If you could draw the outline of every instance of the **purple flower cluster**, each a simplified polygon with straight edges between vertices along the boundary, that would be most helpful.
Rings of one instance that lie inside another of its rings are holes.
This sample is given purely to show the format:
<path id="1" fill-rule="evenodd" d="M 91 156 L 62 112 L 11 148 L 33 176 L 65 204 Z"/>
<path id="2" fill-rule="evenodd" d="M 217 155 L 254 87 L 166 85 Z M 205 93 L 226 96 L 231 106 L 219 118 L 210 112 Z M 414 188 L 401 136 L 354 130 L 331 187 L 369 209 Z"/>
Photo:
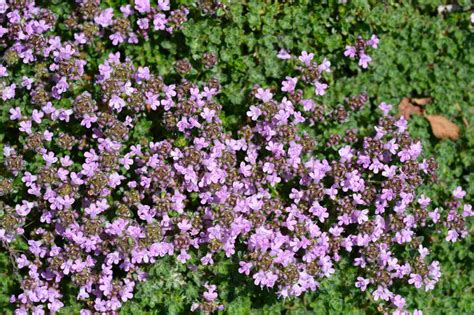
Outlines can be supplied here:
<path id="1" fill-rule="evenodd" d="M 352 59 L 357 58 L 358 60 L 358 65 L 365 69 L 368 68 L 368 64 L 372 62 L 372 58 L 368 55 L 367 55 L 365 51 L 367 47 L 378 48 L 379 39 L 376 35 L 372 35 L 371 39 L 365 40 L 361 37 L 358 37 L 357 41 L 355 46 L 347 45 L 345 49 L 344 56 L 348 57 Z"/>
<path id="2" fill-rule="evenodd" d="M 314 87 L 315 95 L 321 96 L 325 94 L 328 86 L 323 77 L 323 73 L 329 73 L 331 64 L 329 60 L 325 58 L 320 64 L 313 61 L 315 54 L 303 51 L 297 59 L 304 65 L 299 67 L 299 69 L 302 73 L 300 79 L 307 83 L 311 84 Z M 282 84 L 281 92 L 293 93 L 299 78 L 286 77 L 286 80 Z M 285 50 L 281 49 L 277 56 L 279 59 L 286 60 L 294 58 Z M 266 102 L 269 95 L 268 92 L 266 98 L 257 96 L 262 101 Z M 255 120 L 253 117 L 252 115 L 252 119 Z"/>
<path id="3" fill-rule="evenodd" d="M 98 36 L 96 32 L 110 40 L 114 46 L 124 43 L 131 44 L 138 44 L 140 37 L 147 41 L 150 32 L 157 31 L 165 31 L 171 33 L 175 30 L 181 28 L 183 23 L 187 21 L 188 10 L 183 7 L 176 10 L 171 10 L 171 5 L 169 0 L 158 0 L 155 6 L 148 0 L 135 0 L 133 5 L 128 4 L 120 7 L 120 14 L 117 15 L 112 8 L 108 8 L 104 9 L 100 8 L 100 0 L 75 0 L 78 5 L 76 16 L 72 18 L 75 21 L 81 21 L 81 23 L 70 22 L 70 27 L 78 31 L 74 36 L 75 40 L 78 44 L 84 44 Z"/>
<path id="4" fill-rule="evenodd" d="M 429 198 L 417 193 L 418 188 L 436 179 L 436 164 L 433 158 L 423 159 L 421 142 L 411 138 L 407 131 L 407 121 L 389 116 L 390 105 L 383 103 L 379 106 L 383 114 L 371 134 L 361 134 L 351 128 L 344 136 L 334 135 L 325 143 L 303 130 L 345 122 L 349 112 L 360 110 L 369 100 L 365 94 L 348 98 L 345 104 L 331 109 L 304 95 L 305 87 L 310 86 L 315 95 L 323 95 L 328 87 L 322 75 L 330 70 L 330 61 L 314 62 L 314 54 L 303 52 L 298 59 L 298 71 L 287 76 L 277 91 L 257 86 L 252 90 L 253 102 L 247 113 L 248 119 L 234 134 L 224 130 L 222 106 L 213 97 L 221 91 L 218 80 L 167 82 L 145 66 L 136 67 L 130 58 L 113 52 L 95 69 L 89 69 L 100 92 L 94 93 L 86 82 L 80 42 L 65 42 L 44 33 L 54 28 L 55 18 L 47 11 L 31 5 L 4 9 L 8 27 L 0 28 L 7 46 L 7 66 L 2 66 L 2 96 L 6 101 L 27 94 L 32 103 L 22 108 L 13 106 L 8 110 L 19 136 L 3 148 L 6 177 L 0 178 L 0 195 L 7 197 L 20 190 L 23 200 L 7 199 L 0 221 L 0 241 L 10 251 L 20 239 L 26 242 L 28 250 L 12 252 L 21 275 L 21 293 L 10 299 L 18 306 L 16 314 L 54 313 L 61 309 L 64 284 L 73 284 L 77 291 L 77 299 L 85 302 L 81 314 L 116 313 L 123 303 L 131 299 L 137 282 L 146 280 L 145 267 L 166 256 L 176 257 L 178 263 L 213 265 L 219 256 L 239 259 L 238 271 L 262 288 L 274 289 L 280 297 L 299 296 L 305 292 L 317 290 L 320 280 L 336 273 L 336 265 L 344 255 L 361 271 L 354 286 L 369 291 L 375 301 L 384 301 L 385 309 L 405 315 L 405 299 L 395 291 L 397 286 L 404 284 L 431 290 L 440 277 L 440 263 L 429 259 L 429 241 L 420 236 L 428 231 L 446 230 L 446 240 L 453 241 L 466 236 L 465 219 L 473 214 L 471 205 L 462 202 L 466 193 L 458 187 L 444 209 L 433 206 Z M 216 286 L 205 282 L 201 301 L 193 304 L 192 309 L 209 312 L 221 309 Z M 37 65 L 39 71 L 32 77 L 23 77 L 20 82 L 10 80 L 9 66 L 14 64 L 15 58 Z M 136 1 L 133 10 L 151 22 L 159 10 L 168 11 L 169 3 L 160 0 L 155 8 L 147 1 Z M 90 18 L 105 28 L 118 23 L 106 9 Z M 85 6 L 97 2 L 80 2 Z M 187 70 L 184 62 L 178 67 Z"/>

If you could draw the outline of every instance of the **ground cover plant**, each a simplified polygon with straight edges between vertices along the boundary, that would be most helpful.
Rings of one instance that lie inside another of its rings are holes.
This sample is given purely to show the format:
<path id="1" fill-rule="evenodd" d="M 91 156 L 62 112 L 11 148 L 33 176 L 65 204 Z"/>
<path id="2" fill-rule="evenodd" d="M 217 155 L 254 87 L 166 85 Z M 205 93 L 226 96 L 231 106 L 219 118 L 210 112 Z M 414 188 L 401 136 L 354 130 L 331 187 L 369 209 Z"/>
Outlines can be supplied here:
<path id="1" fill-rule="evenodd" d="M 34 2 L 13 1 L 1 4 L 2 85 L 1 210 L 2 311 L 19 313 L 153 313 L 226 312 L 234 314 L 263 313 L 416 313 L 469 313 L 473 311 L 470 239 L 473 188 L 472 179 L 472 33 L 470 3 L 460 3 L 446 12 L 440 12 L 441 2 L 286 2 L 148 1 L 122 2 L 118 1 Z"/>

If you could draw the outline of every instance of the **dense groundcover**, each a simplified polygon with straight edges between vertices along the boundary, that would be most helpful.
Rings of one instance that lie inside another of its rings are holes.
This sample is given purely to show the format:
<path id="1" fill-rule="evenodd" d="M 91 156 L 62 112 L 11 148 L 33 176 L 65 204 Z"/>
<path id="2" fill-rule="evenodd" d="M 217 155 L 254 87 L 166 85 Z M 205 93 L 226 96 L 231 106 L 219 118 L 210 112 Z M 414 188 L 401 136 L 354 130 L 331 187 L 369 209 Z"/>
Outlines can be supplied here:
<path id="1" fill-rule="evenodd" d="M 473 286 L 472 218 L 474 143 L 474 89 L 473 8 L 470 1 L 459 1 L 453 5 L 440 1 L 133 1 L 0 1 L 0 267 L 0 313 L 35 314 L 175 314 L 219 312 L 233 314 L 373 314 L 467 314 L 474 313 Z"/>

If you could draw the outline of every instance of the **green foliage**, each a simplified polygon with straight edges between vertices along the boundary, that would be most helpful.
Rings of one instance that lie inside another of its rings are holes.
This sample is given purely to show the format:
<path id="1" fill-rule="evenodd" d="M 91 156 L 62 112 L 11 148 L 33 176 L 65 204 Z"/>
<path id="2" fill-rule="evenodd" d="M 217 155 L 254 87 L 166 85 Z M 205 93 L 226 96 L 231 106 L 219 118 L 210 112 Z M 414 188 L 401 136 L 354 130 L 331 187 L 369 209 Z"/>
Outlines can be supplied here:
<path id="1" fill-rule="evenodd" d="M 292 66 L 276 57 L 278 50 L 282 47 L 297 55 L 304 50 L 315 53 L 318 61 L 325 57 L 333 64 L 328 94 L 321 100 L 329 106 L 336 106 L 347 96 L 366 91 L 371 98 L 372 107 L 365 110 L 350 124 L 364 130 L 375 120 L 374 106 L 383 101 L 397 105 L 402 97 L 432 97 L 434 101 L 425 108 L 428 114 L 443 114 L 461 127 L 461 138 L 457 141 L 440 141 L 433 136 L 428 122 L 422 117 L 416 117 L 410 121 L 410 129 L 413 135 L 421 139 L 427 153 L 436 156 L 439 166 L 439 184 L 426 192 L 434 201 L 447 195 L 456 185 L 461 185 L 468 191 L 468 200 L 474 201 L 474 107 L 474 70 L 473 27 L 469 21 L 469 1 L 460 1 L 463 11 L 437 15 L 437 7 L 445 1 L 397 1 L 355 0 L 343 5 L 335 0 L 321 2 L 312 0 L 290 1 L 251 0 L 239 1 L 228 0 L 216 17 L 203 16 L 193 1 L 178 1 L 189 5 L 191 13 L 183 31 L 172 36 L 152 35 L 149 41 L 139 46 L 126 46 L 124 53 L 140 64 L 146 64 L 165 77 L 177 76 L 172 67 L 175 60 L 186 58 L 196 65 L 206 51 L 218 54 L 219 62 L 209 75 L 220 79 L 223 89 L 218 99 L 225 108 L 224 126 L 230 130 L 246 120 L 245 113 L 250 104 L 247 96 L 255 83 L 274 88 Z M 221 258 L 215 266 L 191 271 L 174 259 L 160 259 L 150 268 L 148 281 L 139 284 L 135 298 L 123 307 L 121 314 L 188 314 L 191 303 L 198 299 L 205 281 L 218 285 L 219 298 L 226 305 L 225 314 L 364 314 L 377 312 L 374 306 L 367 303 L 367 295 L 354 288 L 355 270 L 346 262 L 341 263 L 334 277 L 323 282 L 318 291 L 296 299 L 276 299 L 274 292 L 262 291 L 237 272 L 238 261 L 231 262 Z M 443 276 L 434 291 L 426 292 L 412 288 L 403 288 L 410 308 L 421 308 L 428 314 L 466 314 L 474 312 L 472 285 L 474 281 L 472 238 L 468 238 L 454 245 L 442 241 L 432 248 L 433 256 L 441 262 Z M 367 70 L 361 70 L 354 61 L 343 58 L 344 45 L 353 43 L 358 35 L 368 38 L 372 34 L 377 34 L 381 39 L 379 48 L 370 52 L 374 61 Z M 7 254 L 0 253 L 0 311 L 9 313 L 9 296 L 16 291 Z M 148 121 L 136 129 L 133 138 L 156 137 L 159 131 L 153 129 L 153 121 Z M 0 106 L 0 142 L 4 133 L 9 132 L 8 108 Z M 76 292 L 71 287 L 68 306 L 62 310 L 61 314 L 78 314 L 79 306 L 74 302 Z M 88 64 L 97 65 L 106 54 L 102 51 L 97 53 L 92 46 Z M 57 6 L 56 13 L 67 15 L 69 6 Z M 17 100 L 19 106 L 24 110 L 29 107 L 27 101 Z M 122 1 L 105 1 L 117 8 Z M 195 76 L 202 75 L 197 69 Z"/>

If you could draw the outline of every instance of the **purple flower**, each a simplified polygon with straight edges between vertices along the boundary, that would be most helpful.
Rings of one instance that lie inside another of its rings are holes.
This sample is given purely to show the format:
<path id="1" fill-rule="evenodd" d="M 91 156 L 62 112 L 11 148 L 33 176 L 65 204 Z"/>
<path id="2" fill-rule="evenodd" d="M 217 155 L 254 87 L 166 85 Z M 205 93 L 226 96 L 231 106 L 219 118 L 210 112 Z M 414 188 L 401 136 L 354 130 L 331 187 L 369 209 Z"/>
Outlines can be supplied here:
<path id="1" fill-rule="evenodd" d="M 374 47 L 372 48 L 377 48 L 378 46 L 379 41 L 378 37 L 374 34 L 375 35 L 372 35 L 370 39 L 367 41 L 367 45 Z"/>
<path id="2" fill-rule="evenodd" d="M 200 116 L 208 122 L 212 122 L 212 118 L 215 116 L 216 112 L 215 110 L 210 110 L 209 108 L 205 107 L 202 112 Z"/>
<path id="3" fill-rule="evenodd" d="M 416 288 L 421 288 L 421 287 L 423 283 L 422 277 L 418 274 L 413 273 L 411 274 L 410 275 L 410 279 L 408 281 L 409 284 L 413 284 Z"/>
<path id="4" fill-rule="evenodd" d="M 321 72 L 331 72 L 330 67 L 331 66 L 331 62 L 326 58 L 324 58 L 323 62 L 318 66 L 318 70 Z"/>
<path id="5" fill-rule="evenodd" d="M 112 44 L 115 46 L 116 46 L 124 42 L 125 40 L 124 36 L 121 33 L 117 32 L 112 34 L 109 37 L 110 40 L 112 40 Z"/>
<path id="6" fill-rule="evenodd" d="M 373 296 L 375 301 L 379 300 L 380 299 L 387 301 L 393 296 L 393 293 L 392 293 L 385 287 L 379 285 L 376 290 L 372 292 L 372 296 Z"/>
<path id="7" fill-rule="evenodd" d="M 143 14 L 143 13 L 147 13 L 150 12 L 151 9 L 150 2 L 149 0 L 135 0 L 135 9 L 139 12 Z"/>
<path id="8" fill-rule="evenodd" d="M 316 95 L 322 96 L 323 95 L 326 93 L 326 89 L 328 88 L 328 85 L 324 83 L 316 82 L 315 81 L 314 88 L 315 86 L 315 91 Z"/>
<path id="9" fill-rule="evenodd" d="M 455 242 L 459 237 L 459 233 L 455 230 L 449 230 L 446 237 L 446 241 Z"/>
<path id="10" fill-rule="evenodd" d="M 22 110 L 18 107 L 14 107 L 16 108 L 10 108 L 9 112 L 10 114 L 10 120 L 18 120 L 22 118 L 21 111 Z"/>
<path id="11" fill-rule="evenodd" d="M 102 10 L 100 14 L 94 18 L 95 23 L 96 23 L 103 27 L 107 27 L 111 25 L 114 13 L 112 8 L 108 8 L 104 10 Z"/>
<path id="12" fill-rule="evenodd" d="M 372 61 L 372 58 L 369 56 L 363 53 L 359 55 L 360 59 L 359 60 L 359 65 L 363 68 L 365 69 L 368 68 L 368 64 Z"/>
<path id="13" fill-rule="evenodd" d="M 298 78 L 294 78 L 290 77 L 287 76 L 285 81 L 282 82 L 282 86 L 281 90 L 284 92 L 287 92 L 292 93 L 294 90 L 298 81 Z"/>
<path id="14" fill-rule="evenodd" d="M 118 112 L 120 112 L 126 105 L 125 101 L 123 99 L 116 95 L 112 95 L 112 96 L 109 102 L 109 106 L 114 109 Z"/>
<path id="15" fill-rule="evenodd" d="M 347 45 L 349 46 L 346 46 L 346 49 L 344 53 L 344 56 L 348 57 L 353 58 L 356 56 L 356 51 L 355 47 L 351 46 Z"/>
<path id="16" fill-rule="evenodd" d="M 466 194 L 466 191 L 462 190 L 463 189 L 459 186 L 457 187 L 456 187 L 452 194 L 455 199 L 463 199 Z"/>
<path id="17" fill-rule="evenodd" d="M 309 54 L 305 51 L 304 50 L 298 58 L 301 62 L 303 62 L 306 66 L 310 66 L 311 62 L 314 57 L 314 55 L 313 53 L 309 53 Z"/>
<path id="18" fill-rule="evenodd" d="M 341 158 L 341 162 L 345 162 L 351 160 L 353 156 L 352 149 L 349 145 L 345 146 L 338 151 L 339 155 Z"/>
<path id="19" fill-rule="evenodd" d="M 149 80 L 150 78 L 150 72 L 148 67 L 139 67 L 137 73 L 138 78 L 144 80 Z"/>
<path id="20" fill-rule="evenodd" d="M 205 284 L 207 291 L 203 293 L 203 296 L 206 300 L 211 302 L 217 299 L 218 295 L 216 291 L 216 287 L 215 285 L 211 285 Z"/>
<path id="21" fill-rule="evenodd" d="M 158 0 L 157 4 L 159 9 L 163 11 L 167 11 L 170 10 L 170 1 L 168 0 Z"/>
<path id="22" fill-rule="evenodd" d="M 11 85 L 4 87 L 2 91 L 2 100 L 5 101 L 6 101 L 15 97 L 15 94 L 16 84 L 11 84 Z"/>
<path id="23" fill-rule="evenodd" d="M 384 103 L 386 102 L 381 102 L 383 103 L 380 103 L 379 108 L 383 112 L 384 116 L 387 116 L 392 108 L 392 105 L 388 104 Z"/>
<path id="24" fill-rule="evenodd" d="M 5 66 L 1 65 L 0 66 L 0 77 L 4 77 L 8 76 L 7 68 Z"/>
<path id="25" fill-rule="evenodd" d="M 282 48 L 281 48 L 279 52 L 278 53 L 277 57 L 280 59 L 284 60 L 291 59 L 291 55 L 288 52 L 288 51 Z"/>
<path id="26" fill-rule="evenodd" d="M 34 204 L 25 200 L 23 200 L 21 205 L 16 205 L 15 208 L 16 213 L 20 216 L 24 217 L 28 215 L 31 211 L 34 205 Z"/>
<path id="27" fill-rule="evenodd" d="M 273 96 L 273 95 L 270 91 L 270 89 L 265 89 L 259 88 L 257 89 L 256 98 L 261 100 L 265 103 L 271 100 Z"/>

